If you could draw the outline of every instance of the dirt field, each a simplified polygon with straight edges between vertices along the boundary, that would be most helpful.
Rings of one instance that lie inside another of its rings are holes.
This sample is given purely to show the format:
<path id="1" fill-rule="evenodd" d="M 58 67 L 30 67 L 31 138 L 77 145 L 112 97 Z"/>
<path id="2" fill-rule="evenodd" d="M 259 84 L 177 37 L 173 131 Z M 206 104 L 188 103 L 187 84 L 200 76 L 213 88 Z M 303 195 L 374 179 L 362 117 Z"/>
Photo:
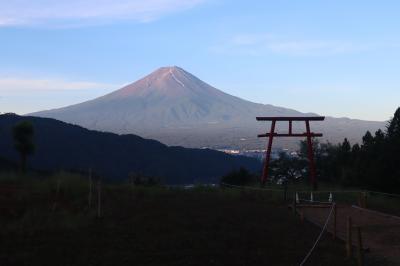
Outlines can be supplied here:
<path id="1" fill-rule="evenodd" d="M 366 258 L 366 263 L 373 265 L 400 265 L 400 218 L 394 216 L 386 215 L 382 213 L 359 208 L 354 206 L 346 205 L 337 205 L 337 236 L 342 239 L 346 239 L 347 225 L 347 217 L 351 217 L 354 226 L 360 226 L 362 231 L 363 246 L 370 250 L 365 254 Z M 328 208 L 311 208 L 303 207 L 298 209 L 304 214 L 305 219 L 319 225 L 324 224 L 329 213 L 330 209 Z M 333 220 L 331 218 L 327 229 L 331 232 L 333 231 Z M 356 237 L 356 233 L 353 229 L 353 244 L 357 246 Z"/>
<path id="2" fill-rule="evenodd" d="M 49 204 L 39 198 L 24 201 L 19 212 L 10 216 L 0 216 L 0 266 L 27 265 L 31 266 L 102 265 L 183 265 L 235 265 L 239 266 L 276 265 L 298 265 L 312 246 L 320 231 L 318 227 L 308 223 L 303 223 L 287 209 L 287 205 L 266 196 L 250 193 L 225 190 L 204 190 L 181 191 L 162 189 L 135 189 L 105 188 L 103 195 L 103 218 L 97 219 L 94 211 L 87 211 L 86 194 L 82 194 L 82 200 L 77 200 L 80 196 L 73 193 L 70 197 L 64 196 L 65 205 L 59 205 L 53 213 Z M 329 236 L 325 236 L 306 265 L 355 265 L 346 259 L 342 241 L 332 241 Z"/>

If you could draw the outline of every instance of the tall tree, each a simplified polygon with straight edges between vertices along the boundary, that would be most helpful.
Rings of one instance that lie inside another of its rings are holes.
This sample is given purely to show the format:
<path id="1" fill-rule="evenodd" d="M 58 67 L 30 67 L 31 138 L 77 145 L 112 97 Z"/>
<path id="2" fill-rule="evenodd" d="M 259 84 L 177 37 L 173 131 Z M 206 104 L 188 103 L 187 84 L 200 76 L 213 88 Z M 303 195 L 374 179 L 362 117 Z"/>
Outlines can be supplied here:
<path id="1" fill-rule="evenodd" d="M 385 131 L 379 130 L 373 135 L 368 130 L 363 137 L 361 145 L 357 144 L 352 146 L 347 139 L 338 145 L 324 144 L 316 144 L 314 151 L 320 180 L 332 181 L 347 186 L 356 186 L 367 189 L 374 190 L 378 190 L 395 193 L 400 193 L 400 108 L 398 108 L 389 122 Z M 306 143 L 302 142 L 300 148 L 300 155 L 304 157 L 306 154 Z"/>
<path id="2" fill-rule="evenodd" d="M 301 158 L 289 156 L 286 152 L 279 152 L 279 158 L 272 161 L 271 164 L 271 176 L 277 181 L 292 181 L 301 177 L 303 177 L 303 171 L 307 166 L 307 162 Z"/>
<path id="3" fill-rule="evenodd" d="M 363 136 L 362 141 L 362 147 L 363 149 L 367 149 L 373 145 L 374 139 L 370 131 L 367 131 L 365 135 Z"/>
<path id="4" fill-rule="evenodd" d="M 35 149 L 34 140 L 33 142 L 34 133 L 34 129 L 33 125 L 29 122 L 25 121 L 24 121 L 17 123 L 13 128 L 13 133 L 14 145 L 15 149 L 19 152 L 21 161 L 21 170 L 22 172 L 26 172 L 27 157 L 32 154 L 34 153 Z"/>
<path id="5" fill-rule="evenodd" d="M 381 156 L 381 163 L 382 167 L 381 171 L 383 176 L 385 176 L 385 183 L 388 190 L 392 190 L 397 189 L 400 193 L 400 155 L 399 157 L 400 151 L 400 108 L 398 108 L 394 114 L 393 118 L 390 121 L 387 128 L 387 132 L 385 142 L 381 147 L 380 152 Z"/>
<path id="6" fill-rule="evenodd" d="M 400 138 L 400 106 L 396 111 L 393 117 L 390 121 L 387 127 L 387 134 L 389 138 Z"/>
<path id="7" fill-rule="evenodd" d="M 346 137 L 341 145 L 341 151 L 345 153 L 349 153 L 351 150 L 351 145 L 347 138 Z"/>

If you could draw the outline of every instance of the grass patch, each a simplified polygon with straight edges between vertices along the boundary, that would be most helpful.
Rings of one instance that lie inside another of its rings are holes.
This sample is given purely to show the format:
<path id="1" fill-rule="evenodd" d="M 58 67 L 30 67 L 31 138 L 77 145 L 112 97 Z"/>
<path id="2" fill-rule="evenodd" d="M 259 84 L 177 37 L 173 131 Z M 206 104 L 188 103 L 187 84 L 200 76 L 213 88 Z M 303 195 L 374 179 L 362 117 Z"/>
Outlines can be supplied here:
<path id="1" fill-rule="evenodd" d="M 302 223 L 287 210 L 287 206 L 282 201 L 281 194 L 276 195 L 259 191 L 246 191 L 205 187 L 199 186 L 189 190 L 158 187 L 134 187 L 130 185 L 103 185 L 102 218 L 96 218 L 96 209 L 97 203 L 94 198 L 92 209 L 88 209 L 88 178 L 62 173 L 51 177 L 20 181 L 20 185 L 25 196 L 12 199 L 23 204 L 21 212 L 14 214 L 3 213 L 8 217 L 0 221 L 0 265 L 186 265 L 295 265 L 299 263 L 311 247 L 320 230 L 308 223 Z M 351 261 L 345 261 L 343 243 L 333 241 L 327 236 L 317 248 L 308 265 L 353 265 Z M 59 202 L 57 207 L 53 212 L 52 205 L 59 180 L 61 180 Z"/>

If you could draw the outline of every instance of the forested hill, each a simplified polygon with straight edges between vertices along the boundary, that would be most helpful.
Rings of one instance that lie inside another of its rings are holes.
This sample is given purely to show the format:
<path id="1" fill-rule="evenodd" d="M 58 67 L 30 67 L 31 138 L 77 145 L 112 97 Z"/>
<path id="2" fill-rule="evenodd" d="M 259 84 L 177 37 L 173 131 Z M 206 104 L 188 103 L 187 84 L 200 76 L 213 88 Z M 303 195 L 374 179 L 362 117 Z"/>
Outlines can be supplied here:
<path id="1" fill-rule="evenodd" d="M 19 122 L 28 121 L 33 124 L 35 132 L 34 140 L 36 147 L 36 153 L 28 158 L 28 166 L 35 169 L 52 171 L 63 170 L 87 171 L 90 167 L 97 174 L 110 179 L 122 179 L 127 178 L 129 174 L 133 173 L 161 178 L 164 183 L 173 184 L 205 183 L 216 182 L 219 177 L 230 171 L 243 167 L 251 171 L 259 171 L 261 163 L 255 159 L 238 156 L 233 156 L 207 149 L 190 149 L 179 147 L 169 147 L 157 141 L 142 138 L 135 135 L 120 135 L 89 130 L 53 119 L 33 117 L 24 117 L 15 115 L 5 114 L 0 116 L 0 156 L 13 161 L 19 160 L 18 154 L 14 148 L 12 134 L 12 127 Z"/>

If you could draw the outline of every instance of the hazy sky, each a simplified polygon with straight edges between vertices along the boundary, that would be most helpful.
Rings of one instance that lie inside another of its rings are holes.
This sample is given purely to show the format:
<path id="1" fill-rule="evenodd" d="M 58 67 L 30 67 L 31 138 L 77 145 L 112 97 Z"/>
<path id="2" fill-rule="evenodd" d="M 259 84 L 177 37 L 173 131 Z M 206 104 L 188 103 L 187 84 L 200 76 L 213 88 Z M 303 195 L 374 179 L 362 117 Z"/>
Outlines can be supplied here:
<path id="1" fill-rule="evenodd" d="M 177 65 L 192 73 L 213 86 L 226 92 L 252 101 L 293 108 L 305 112 L 315 112 L 325 115 L 373 120 L 388 120 L 400 104 L 400 1 L 352 0 L 278 0 L 240 1 L 222 0 L 11 0 L 0 0 L 0 112 L 14 112 L 22 114 L 33 111 L 63 106 L 94 98 L 140 78 L 161 66 Z"/>

